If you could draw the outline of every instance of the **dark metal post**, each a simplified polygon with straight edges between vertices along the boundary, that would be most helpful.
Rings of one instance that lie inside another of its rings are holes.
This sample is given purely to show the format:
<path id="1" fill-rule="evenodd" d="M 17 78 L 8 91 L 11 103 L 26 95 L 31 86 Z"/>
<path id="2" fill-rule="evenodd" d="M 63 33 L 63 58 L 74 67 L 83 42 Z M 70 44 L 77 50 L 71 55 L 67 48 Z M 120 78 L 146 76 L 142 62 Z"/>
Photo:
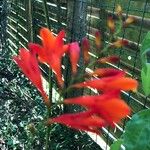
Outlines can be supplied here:
<path id="1" fill-rule="evenodd" d="M 68 3 L 68 29 L 70 40 L 71 41 L 81 41 L 81 40 L 85 35 L 86 37 L 87 25 L 86 19 L 87 15 L 87 0 L 69 0 Z"/>
<path id="2" fill-rule="evenodd" d="M 0 0 L 0 53 L 4 54 L 3 53 L 3 50 L 6 49 L 7 39 L 7 31 L 6 33 L 7 19 L 8 9 L 7 5 L 8 7 L 7 2 L 6 0 L 2 0 L 1 2 Z"/>
<path id="3" fill-rule="evenodd" d="M 70 42 L 78 41 L 80 43 L 82 39 L 82 38 L 86 36 L 87 26 L 86 20 L 87 14 L 87 1 L 85 0 L 69 0 L 67 4 L 68 4 L 68 10 L 67 23 L 68 21 L 67 30 L 68 30 L 67 41 Z M 65 66 L 67 66 L 65 72 L 65 77 L 64 75 L 65 81 L 66 82 L 65 84 L 67 88 L 69 82 L 70 82 L 72 76 L 71 73 L 71 68 L 69 58 L 67 57 L 65 61 Z M 70 97 L 74 97 L 79 96 L 83 94 L 83 90 L 72 90 L 72 92 L 67 93 L 65 96 L 65 98 Z M 79 72 L 83 71 L 83 65 L 84 67 L 83 58 L 81 54 L 80 58 L 79 63 L 78 73 Z M 70 112 L 75 110 L 79 108 L 72 107 L 68 106 L 70 107 L 65 107 L 64 111 L 66 112 Z M 78 77 L 78 74 L 77 75 Z"/>

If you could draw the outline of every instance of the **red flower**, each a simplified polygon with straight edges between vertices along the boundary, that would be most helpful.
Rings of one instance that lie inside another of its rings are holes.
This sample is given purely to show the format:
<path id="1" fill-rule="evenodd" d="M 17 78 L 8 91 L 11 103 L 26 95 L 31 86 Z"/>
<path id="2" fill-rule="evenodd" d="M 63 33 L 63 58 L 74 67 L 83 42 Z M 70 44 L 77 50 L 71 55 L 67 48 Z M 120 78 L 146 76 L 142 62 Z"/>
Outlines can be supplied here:
<path id="1" fill-rule="evenodd" d="M 54 123 L 54 122 L 63 124 L 71 127 L 72 128 L 79 130 L 82 130 L 92 132 L 99 134 L 99 130 L 98 129 L 104 126 L 106 123 L 103 119 L 97 116 L 92 114 L 91 111 L 84 111 L 86 112 L 82 112 L 73 114 L 64 114 L 55 118 L 50 119 L 48 120 L 48 124 Z"/>
<path id="2" fill-rule="evenodd" d="M 92 76 L 104 77 L 117 76 L 125 76 L 125 72 L 117 69 L 109 68 L 100 68 L 93 71 L 95 72 L 89 74 Z"/>
<path id="3" fill-rule="evenodd" d="M 64 45 L 63 38 L 65 37 L 65 33 L 64 30 L 60 31 L 57 37 L 54 36 L 52 32 L 48 29 L 46 28 L 42 28 L 40 31 L 40 36 L 42 39 L 42 43 L 43 47 L 36 45 L 36 51 L 38 55 L 38 57 L 41 63 L 45 63 L 49 65 L 55 73 L 59 84 L 62 88 L 63 84 L 61 69 L 61 60 L 64 54 L 68 49 L 68 45 Z"/>
<path id="4" fill-rule="evenodd" d="M 42 84 L 42 81 L 41 76 L 42 78 L 41 72 L 39 68 L 35 53 L 32 52 L 23 48 L 21 48 L 19 52 L 19 55 L 17 56 L 13 56 L 13 58 L 14 60 L 21 69 L 23 73 L 27 76 L 40 92 L 43 98 L 44 98 L 44 102 L 45 102 L 47 106 L 50 106 L 48 98 L 45 92 L 44 91 Z M 30 50 L 30 45 L 29 48 Z"/>
<path id="5" fill-rule="evenodd" d="M 88 96 L 75 98 L 69 99 L 67 99 L 63 102 L 66 104 L 77 104 L 89 109 L 93 114 L 97 115 L 105 120 L 108 124 L 113 125 L 115 123 L 121 122 L 120 121 L 120 120 L 130 114 L 130 108 L 124 101 L 119 98 L 115 98 L 115 94 L 114 96 L 111 92 L 109 93 L 98 96 Z"/>
<path id="6" fill-rule="evenodd" d="M 111 90 L 123 90 L 127 91 L 129 90 L 136 91 L 138 84 L 136 80 L 130 78 L 117 76 L 115 78 L 115 76 L 113 77 L 106 77 L 101 79 L 97 79 L 86 81 L 87 82 L 78 83 L 72 86 L 73 87 L 77 88 L 88 87 L 95 88 L 95 89 L 103 91 L 103 92 Z"/>
<path id="7" fill-rule="evenodd" d="M 70 44 L 69 47 L 70 60 L 72 67 L 72 73 L 75 74 L 76 74 L 77 70 L 77 64 L 79 59 L 80 53 L 80 48 L 77 42 L 74 42 Z"/>
<path id="8" fill-rule="evenodd" d="M 120 58 L 117 56 L 110 56 L 106 57 L 103 57 L 98 60 L 98 62 L 103 63 L 107 63 L 107 62 L 111 63 L 115 63 L 119 62 Z"/>
<path id="9" fill-rule="evenodd" d="M 90 44 L 87 38 L 86 37 L 82 39 L 82 46 L 83 56 L 85 64 L 87 64 L 89 61 L 90 57 L 89 52 L 90 48 Z"/>

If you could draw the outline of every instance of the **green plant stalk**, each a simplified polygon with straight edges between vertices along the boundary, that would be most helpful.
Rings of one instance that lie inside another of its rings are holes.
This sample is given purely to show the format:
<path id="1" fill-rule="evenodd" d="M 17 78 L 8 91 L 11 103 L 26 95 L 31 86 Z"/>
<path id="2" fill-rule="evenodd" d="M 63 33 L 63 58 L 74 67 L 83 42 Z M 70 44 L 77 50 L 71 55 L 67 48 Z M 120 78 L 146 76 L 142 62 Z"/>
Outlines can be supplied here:
<path id="1" fill-rule="evenodd" d="M 114 33 L 114 37 L 119 36 L 117 35 L 121 32 L 122 28 L 123 20 L 122 22 L 122 18 L 123 17 L 119 16 L 119 25 L 117 30 L 115 34 Z"/>
<path id="2" fill-rule="evenodd" d="M 47 126 L 46 133 L 46 150 L 49 150 L 49 144 L 50 130 L 50 126 Z M 50 111 L 51 113 L 50 109 L 47 108 L 47 120 L 50 116 Z"/>
<path id="3" fill-rule="evenodd" d="M 49 75 L 48 83 L 49 81 L 49 96 L 50 102 L 52 105 L 52 82 L 51 78 L 53 74 L 52 71 L 53 70 L 49 70 L 48 77 Z M 49 17 L 48 13 L 47 0 L 43 0 L 44 8 L 45 18 L 46 16 L 45 20 L 46 18 L 46 23 L 48 27 L 49 28 L 50 28 L 50 24 Z M 47 126 L 46 135 L 46 150 L 50 149 L 49 148 L 49 142 L 50 130 L 50 126 Z M 47 107 L 47 120 L 50 116 L 50 112 L 51 112 L 49 107 L 48 109 Z"/>

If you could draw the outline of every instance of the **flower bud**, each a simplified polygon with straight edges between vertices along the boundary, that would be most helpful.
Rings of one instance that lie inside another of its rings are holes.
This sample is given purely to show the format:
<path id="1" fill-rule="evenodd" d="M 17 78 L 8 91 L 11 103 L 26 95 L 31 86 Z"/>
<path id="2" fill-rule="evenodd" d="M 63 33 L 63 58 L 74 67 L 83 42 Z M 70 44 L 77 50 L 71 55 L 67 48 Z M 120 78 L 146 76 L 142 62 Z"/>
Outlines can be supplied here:
<path id="1" fill-rule="evenodd" d="M 111 32 L 114 33 L 115 29 L 115 23 L 113 17 L 109 17 L 107 21 L 107 25 Z"/>
<path id="2" fill-rule="evenodd" d="M 119 5 L 117 5 L 116 10 L 116 12 L 118 16 L 122 16 L 122 7 Z"/>
<path id="3" fill-rule="evenodd" d="M 35 134 L 36 130 L 34 125 L 35 124 L 31 123 L 30 124 L 29 123 L 27 127 L 29 131 L 33 134 Z"/>
<path id="4" fill-rule="evenodd" d="M 105 57 L 98 59 L 98 62 L 103 63 L 108 63 L 106 62 L 112 63 L 116 63 L 121 59 L 117 56 L 107 56 L 109 57 Z"/>
<path id="5" fill-rule="evenodd" d="M 87 64 L 89 61 L 90 57 L 89 53 L 88 53 L 90 49 L 90 45 L 89 41 L 86 37 L 82 39 L 82 46 L 83 56 L 85 64 Z"/>
<path id="6" fill-rule="evenodd" d="M 131 24 L 135 21 L 135 18 L 133 16 L 129 16 L 125 21 L 123 25 L 123 27 L 126 27 Z"/>
<path id="7" fill-rule="evenodd" d="M 96 46 L 98 49 L 101 48 L 102 44 L 102 40 L 101 33 L 98 31 L 96 31 L 95 34 L 95 42 Z"/>
<path id="8" fill-rule="evenodd" d="M 112 43 L 111 47 L 118 48 L 120 48 L 124 46 L 128 45 L 129 42 L 127 40 L 119 39 L 118 40 Z"/>

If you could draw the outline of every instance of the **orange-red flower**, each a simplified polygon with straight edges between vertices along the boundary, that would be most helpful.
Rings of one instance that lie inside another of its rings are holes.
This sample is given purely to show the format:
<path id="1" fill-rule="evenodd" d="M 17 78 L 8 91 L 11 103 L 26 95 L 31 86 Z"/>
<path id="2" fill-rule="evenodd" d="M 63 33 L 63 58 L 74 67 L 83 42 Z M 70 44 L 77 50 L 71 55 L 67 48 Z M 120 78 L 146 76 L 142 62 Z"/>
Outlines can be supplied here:
<path id="1" fill-rule="evenodd" d="M 123 90 L 127 91 L 129 90 L 136 91 L 138 85 L 137 81 L 131 78 L 125 77 L 115 76 L 117 77 L 113 76 L 115 77 L 107 77 L 100 79 L 95 79 L 80 83 L 78 83 L 74 85 L 71 86 L 73 87 L 80 88 L 84 87 L 88 87 L 95 88 L 95 89 L 103 91 L 103 92 L 111 90 Z"/>
<path id="2" fill-rule="evenodd" d="M 90 76 L 106 77 L 115 76 L 125 76 L 125 72 L 117 69 L 109 68 L 99 68 L 93 71 L 95 72 L 91 73 L 90 72 Z"/>
<path id="3" fill-rule="evenodd" d="M 64 114 L 55 118 L 49 119 L 47 123 L 49 124 L 53 123 L 57 122 L 55 123 L 60 123 L 71 127 L 72 128 L 79 130 L 87 131 L 92 132 L 99 134 L 99 130 L 98 129 L 104 126 L 106 123 L 103 119 L 98 116 L 92 114 L 91 111 L 84 111 L 86 112 L 82 112 L 73 114 Z"/>
<path id="4" fill-rule="evenodd" d="M 40 92 L 43 97 L 45 102 L 47 106 L 50 106 L 48 98 L 45 92 L 44 91 L 42 83 L 42 81 L 41 76 L 42 78 L 41 72 L 39 68 L 35 53 L 32 52 L 23 48 L 21 48 L 19 52 L 19 55 L 17 56 L 13 56 L 13 58 L 14 60 L 21 69 L 24 74 L 29 78 L 34 85 Z M 30 50 L 30 45 L 29 48 Z"/>
<path id="5" fill-rule="evenodd" d="M 64 54 L 68 49 L 68 45 L 64 45 L 63 39 L 65 36 L 65 34 L 64 30 L 63 30 L 59 32 L 57 37 L 56 38 L 53 34 L 49 29 L 45 28 L 41 28 L 40 32 L 40 36 L 42 39 L 42 47 L 38 46 L 40 47 L 36 48 L 38 56 L 39 59 L 41 63 L 45 63 L 49 65 L 55 73 L 59 84 L 62 88 L 63 84 L 63 82 L 61 70 L 61 60 Z"/>
<path id="6" fill-rule="evenodd" d="M 87 64 L 89 61 L 90 57 L 89 52 L 90 48 L 90 44 L 87 38 L 86 37 L 82 39 L 82 46 L 83 56 L 85 64 Z"/>
<path id="7" fill-rule="evenodd" d="M 83 106 L 87 108 L 91 111 L 91 113 L 95 114 L 100 117 L 104 119 L 108 124 L 113 126 L 114 124 L 120 122 L 120 120 L 130 114 L 130 108 L 124 101 L 119 98 L 115 97 L 115 95 L 108 94 L 110 93 L 99 96 L 88 96 L 76 98 L 68 99 L 65 100 L 64 103 L 69 104 L 77 104 Z"/>
<path id="8" fill-rule="evenodd" d="M 80 48 L 78 42 L 74 42 L 70 44 L 69 47 L 70 60 L 72 67 L 72 73 L 75 74 L 76 74 L 77 70 L 77 64 L 79 59 L 80 53 Z"/>
<path id="9" fill-rule="evenodd" d="M 101 33 L 98 31 L 96 31 L 95 34 L 95 42 L 96 46 L 98 49 L 101 48 L 102 44 L 102 40 Z"/>
<path id="10" fill-rule="evenodd" d="M 98 58 L 98 62 L 103 63 L 108 63 L 106 62 L 112 63 L 116 63 L 121 59 L 117 56 L 110 56 L 106 57 L 103 57 L 99 59 Z"/>

